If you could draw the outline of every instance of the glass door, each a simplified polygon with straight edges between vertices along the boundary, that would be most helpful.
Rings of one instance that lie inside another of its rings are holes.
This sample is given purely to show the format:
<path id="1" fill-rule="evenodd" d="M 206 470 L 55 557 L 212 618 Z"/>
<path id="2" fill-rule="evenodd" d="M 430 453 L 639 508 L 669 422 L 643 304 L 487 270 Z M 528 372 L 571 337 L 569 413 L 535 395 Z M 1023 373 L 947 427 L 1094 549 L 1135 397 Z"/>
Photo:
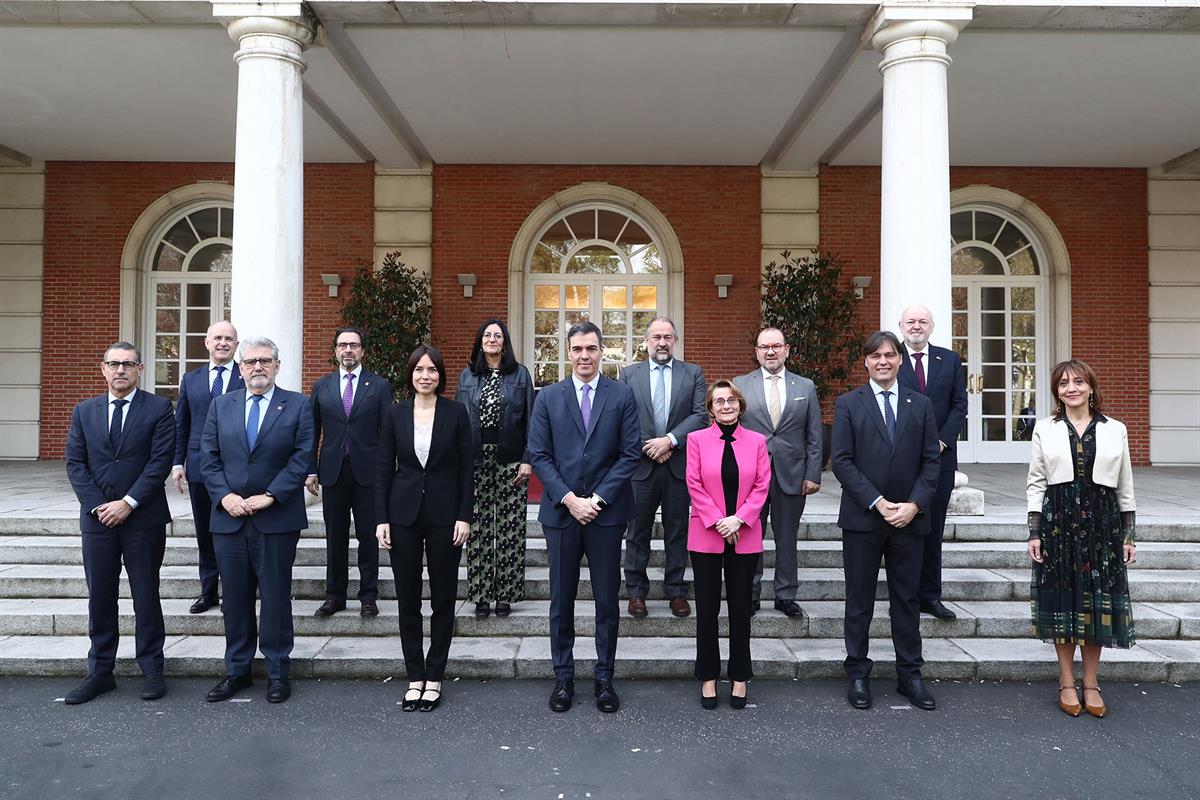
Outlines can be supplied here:
<path id="1" fill-rule="evenodd" d="M 181 376 L 188 371 L 207 362 L 209 357 L 203 342 L 208 328 L 214 322 L 230 318 L 231 277 L 185 276 L 154 275 L 150 295 L 153 307 L 149 316 L 153 323 L 149 345 L 144 350 L 155 393 L 175 401 Z"/>

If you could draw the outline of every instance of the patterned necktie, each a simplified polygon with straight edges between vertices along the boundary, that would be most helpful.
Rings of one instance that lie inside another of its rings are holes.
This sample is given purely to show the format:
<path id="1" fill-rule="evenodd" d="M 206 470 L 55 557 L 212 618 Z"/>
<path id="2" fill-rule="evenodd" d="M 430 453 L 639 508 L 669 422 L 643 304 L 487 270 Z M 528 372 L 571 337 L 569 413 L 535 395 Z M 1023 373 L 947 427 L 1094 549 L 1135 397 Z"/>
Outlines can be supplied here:
<path id="1" fill-rule="evenodd" d="M 896 423 L 896 418 L 891 405 L 890 400 L 892 394 L 891 390 L 882 392 L 884 400 L 884 417 L 890 444 L 894 444 Z"/>
<path id="2" fill-rule="evenodd" d="M 926 392 L 926 375 L 922 360 L 925 354 L 923 353 L 913 353 L 912 355 L 916 362 L 915 369 L 918 390 L 924 395 Z"/>
<path id="3" fill-rule="evenodd" d="M 590 400 L 591 387 L 589 384 L 585 384 L 582 389 L 581 412 L 585 428 L 585 432 L 589 430 L 590 426 L 591 406 L 591 398 Z"/>
<path id="4" fill-rule="evenodd" d="M 248 449 L 253 452 L 258 433 L 260 417 L 260 403 L 262 399 L 262 395 L 250 395 L 253 402 L 247 419 L 246 428 L 246 434 Z"/>
<path id="5" fill-rule="evenodd" d="M 215 398 L 221 395 L 224 390 L 223 373 L 226 367 L 222 366 L 217 366 L 216 369 L 217 374 L 210 391 L 210 398 Z"/>
<path id="6" fill-rule="evenodd" d="M 117 450 L 121 438 L 122 428 L 123 406 L 130 402 L 124 399 L 115 399 L 113 403 L 114 408 L 110 424 L 109 438 L 114 452 Z"/>
<path id="7" fill-rule="evenodd" d="M 667 404 L 665 380 L 666 366 L 659 365 L 655 367 L 656 375 L 653 403 L 653 408 L 655 424 L 655 435 L 660 437 L 665 435 L 667 426 Z"/>
<path id="8" fill-rule="evenodd" d="M 768 401 L 768 409 L 773 429 L 778 426 L 781 416 L 781 405 L 779 395 L 779 381 L 781 376 L 777 375 L 770 375 L 768 378 L 770 385 Z"/>
<path id="9" fill-rule="evenodd" d="M 353 402 L 353 383 L 355 376 L 353 373 L 348 373 L 345 377 L 346 385 L 342 396 L 343 408 L 347 421 L 349 417 Z M 349 454 L 350 448 L 350 437 L 348 430 L 342 448 L 343 457 Z"/>

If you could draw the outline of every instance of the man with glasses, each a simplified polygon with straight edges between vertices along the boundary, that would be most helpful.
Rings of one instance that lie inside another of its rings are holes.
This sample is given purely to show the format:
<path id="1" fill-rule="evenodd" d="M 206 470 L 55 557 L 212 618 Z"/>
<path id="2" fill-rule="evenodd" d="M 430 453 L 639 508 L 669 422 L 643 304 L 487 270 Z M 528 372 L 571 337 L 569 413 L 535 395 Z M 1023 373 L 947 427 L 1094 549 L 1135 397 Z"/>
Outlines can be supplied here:
<path id="1" fill-rule="evenodd" d="M 203 480 L 200 453 L 201 437 L 208 409 L 214 397 L 243 388 L 243 381 L 234 357 L 238 344 L 236 329 L 228 321 L 220 320 L 209 326 L 203 343 L 209 354 L 209 363 L 186 373 L 180 383 L 175 412 L 176 435 L 174 464 L 171 477 L 178 491 L 184 492 L 185 476 L 190 498 L 199 557 L 200 594 L 188 610 L 193 614 L 203 613 L 219 603 L 219 579 L 211 532 L 209 527 L 212 504 Z"/>
<path id="2" fill-rule="evenodd" d="M 766 437 L 772 472 L 768 501 L 761 512 L 764 529 L 769 515 L 775 547 L 774 607 L 789 617 L 800 618 L 804 613 L 796 601 L 798 590 L 797 535 L 807 496 L 819 492 L 821 483 L 822 439 L 821 407 L 813 381 L 785 369 L 790 349 L 779 329 L 767 328 L 758 334 L 755 352 L 760 369 L 735 378 L 734 383 L 746 398 L 746 410 L 740 424 Z M 759 610 L 763 567 L 761 557 L 754 581 L 751 611 Z"/>
<path id="3" fill-rule="evenodd" d="M 251 337 L 241 343 L 238 360 L 246 389 L 228 393 L 213 401 L 201 439 L 202 472 L 213 506 L 211 527 L 224 598 L 222 605 L 226 636 L 226 677 L 206 695 L 210 702 L 224 701 L 252 684 L 251 667 L 256 648 L 264 655 L 268 680 L 267 702 L 282 703 L 290 697 L 290 654 L 294 641 L 291 596 L 292 567 L 301 530 L 309 526 L 303 492 L 314 445 L 311 405 L 305 396 L 274 385 L 280 366 L 278 347 L 266 337 Z M 255 616 L 256 588 L 261 602 L 258 625 Z"/>
<path id="4" fill-rule="evenodd" d="M 113 671 L 119 639 L 118 601 L 122 564 L 127 574 L 135 613 L 136 662 L 144 674 L 142 700 L 157 700 L 165 695 L 163 647 L 165 632 L 159 592 L 159 575 L 165 551 L 166 525 L 171 518 L 163 486 L 172 464 L 174 429 L 170 400 L 137 389 L 143 366 L 139 350 L 127 342 L 117 342 L 108 348 L 100 365 L 109 392 L 80 402 L 73 410 L 66 449 L 67 475 L 80 502 L 80 524 L 83 560 L 88 589 L 89 638 L 88 674 L 84 682 L 65 697 L 66 704 L 83 704 L 116 687 Z"/>
<path id="5" fill-rule="evenodd" d="M 346 608 L 347 595 L 350 522 L 353 513 L 359 575 L 360 617 L 378 617 L 378 545 L 375 538 L 374 485 L 378 440 L 384 417 L 392 404 L 392 388 L 385 378 L 363 367 L 366 342 L 365 332 L 356 327 L 341 327 L 334 333 L 333 352 L 339 368 L 315 381 L 311 395 L 315 442 L 320 442 L 310 466 L 306 486 L 315 496 L 323 486 L 322 508 L 327 541 L 327 572 L 325 600 L 313 615 L 324 619 Z"/>

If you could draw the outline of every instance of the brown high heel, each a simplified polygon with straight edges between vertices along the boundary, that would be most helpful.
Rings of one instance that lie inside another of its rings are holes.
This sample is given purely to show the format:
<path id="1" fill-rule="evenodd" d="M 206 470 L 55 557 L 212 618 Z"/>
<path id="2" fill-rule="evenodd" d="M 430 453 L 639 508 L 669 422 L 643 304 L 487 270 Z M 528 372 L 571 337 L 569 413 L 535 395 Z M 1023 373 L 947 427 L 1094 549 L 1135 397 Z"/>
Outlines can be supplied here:
<path id="1" fill-rule="evenodd" d="M 1078 702 L 1071 704 L 1064 702 L 1062 698 L 1062 692 L 1068 690 L 1076 690 L 1075 685 L 1069 686 L 1060 686 L 1059 698 L 1058 703 L 1061 710 L 1069 716 L 1076 717 L 1080 715 L 1082 708 Z"/>
<path id="2" fill-rule="evenodd" d="M 1089 690 L 1095 691 L 1099 695 L 1100 691 L 1098 686 L 1090 687 L 1084 686 L 1085 695 L 1084 706 L 1087 712 L 1094 717 L 1099 718 L 1103 718 L 1106 714 L 1107 709 L 1102 697 L 1100 705 L 1091 705 L 1086 702 L 1086 692 Z"/>

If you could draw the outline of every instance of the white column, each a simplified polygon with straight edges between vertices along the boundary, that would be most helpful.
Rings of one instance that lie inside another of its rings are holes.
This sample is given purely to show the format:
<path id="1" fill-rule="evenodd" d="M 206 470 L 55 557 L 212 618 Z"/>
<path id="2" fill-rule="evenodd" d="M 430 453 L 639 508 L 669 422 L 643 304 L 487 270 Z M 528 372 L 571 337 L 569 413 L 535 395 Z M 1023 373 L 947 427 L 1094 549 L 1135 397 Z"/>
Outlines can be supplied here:
<path id="1" fill-rule="evenodd" d="M 917 302 L 931 309 L 935 322 L 934 343 L 949 347 L 951 330 L 951 288 L 947 69 L 951 60 L 946 50 L 972 15 L 969 6 L 921 6 L 885 6 L 877 16 L 873 45 L 884 54 L 880 66 L 884 84 L 882 125 L 880 329 L 895 332 L 903 309 Z"/>
<path id="2" fill-rule="evenodd" d="M 266 335 L 278 344 L 282 363 L 277 383 L 284 388 L 301 392 L 303 314 L 303 147 L 302 52 L 315 38 L 315 24 L 299 16 L 299 4 L 276 4 L 297 15 L 285 17 L 255 16 L 238 17 L 230 21 L 227 32 L 240 47 L 234 57 L 238 67 L 231 316 L 241 338 Z"/>

